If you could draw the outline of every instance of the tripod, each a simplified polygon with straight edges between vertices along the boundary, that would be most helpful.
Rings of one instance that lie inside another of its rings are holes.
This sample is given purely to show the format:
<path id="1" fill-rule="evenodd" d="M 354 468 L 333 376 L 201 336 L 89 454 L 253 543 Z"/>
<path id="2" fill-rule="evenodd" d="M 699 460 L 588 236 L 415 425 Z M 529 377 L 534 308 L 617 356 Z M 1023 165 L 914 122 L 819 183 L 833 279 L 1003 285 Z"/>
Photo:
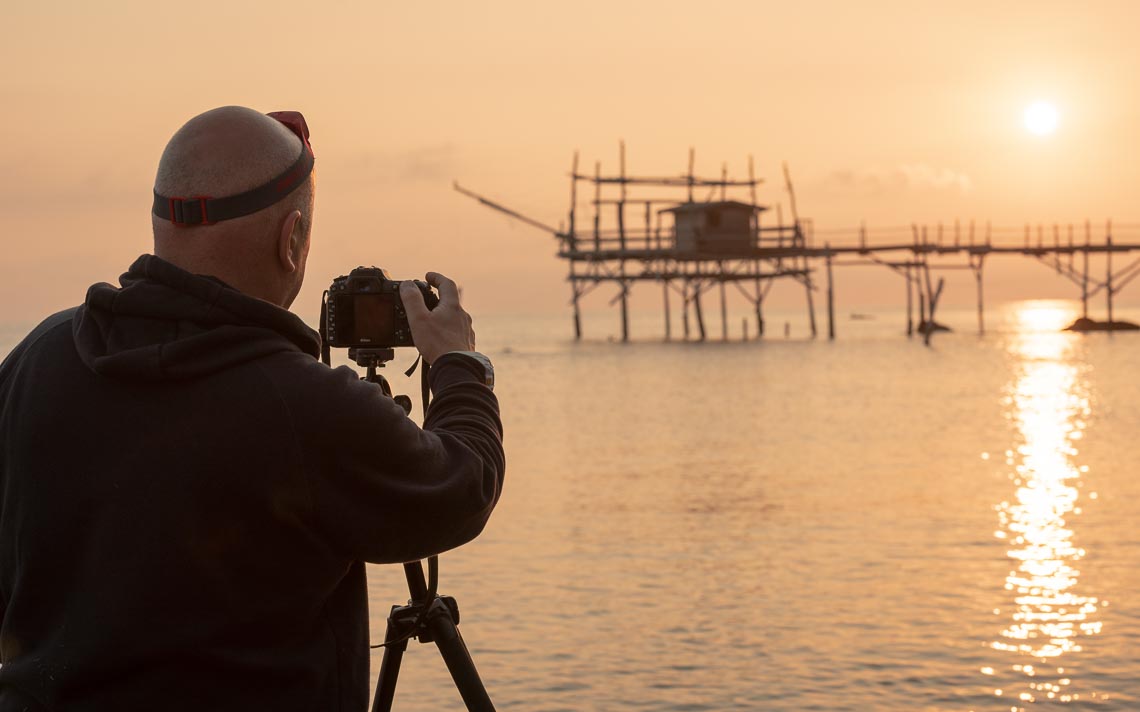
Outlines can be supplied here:
<path id="1" fill-rule="evenodd" d="M 458 629 L 459 613 L 455 598 L 437 595 L 427 587 L 420 562 L 403 564 L 411 595 L 408 606 L 393 606 L 387 622 L 385 649 L 375 695 L 372 712 L 387 712 L 391 709 L 402 658 L 410 638 L 418 638 L 422 644 L 434 641 L 468 710 L 493 712 L 494 708 Z M 437 564 L 436 556 L 428 560 L 433 580 Z"/>
<path id="2" fill-rule="evenodd" d="M 371 712 L 387 712 L 391 710 L 403 655 L 411 638 L 416 638 L 422 643 L 435 643 L 468 710 L 483 712 L 494 712 L 494 708 L 458 629 L 459 615 L 457 603 L 453 597 L 436 595 L 438 576 L 438 558 L 434 556 L 428 559 L 429 578 L 426 582 L 421 562 L 404 563 L 404 570 L 411 598 L 406 606 L 393 606 L 387 621 L 383 657 Z M 349 357 L 360 366 L 366 368 L 365 380 L 378 384 L 384 394 L 394 399 L 408 414 L 411 410 L 411 399 L 405 395 L 393 396 L 389 382 L 377 370 L 394 358 L 394 349 L 350 348 Z M 428 395 L 425 366 L 424 375 L 424 393 L 425 415 Z"/>

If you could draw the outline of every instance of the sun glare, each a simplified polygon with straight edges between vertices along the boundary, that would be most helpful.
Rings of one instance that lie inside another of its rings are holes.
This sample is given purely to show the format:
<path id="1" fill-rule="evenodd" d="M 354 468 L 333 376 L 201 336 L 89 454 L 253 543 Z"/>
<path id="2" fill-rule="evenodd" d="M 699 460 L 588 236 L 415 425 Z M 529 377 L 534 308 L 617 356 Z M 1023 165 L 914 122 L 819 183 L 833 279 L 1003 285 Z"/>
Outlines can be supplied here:
<path id="1" fill-rule="evenodd" d="M 1044 101 L 1037 101 L 1027 106 L 1024 112 L 1024 126 L 1032 133 L 1039 136 L 1044 136 L 1054 133 L 1059 123 L 1059 114 L 1057 108 L 1051 103 Z"/>

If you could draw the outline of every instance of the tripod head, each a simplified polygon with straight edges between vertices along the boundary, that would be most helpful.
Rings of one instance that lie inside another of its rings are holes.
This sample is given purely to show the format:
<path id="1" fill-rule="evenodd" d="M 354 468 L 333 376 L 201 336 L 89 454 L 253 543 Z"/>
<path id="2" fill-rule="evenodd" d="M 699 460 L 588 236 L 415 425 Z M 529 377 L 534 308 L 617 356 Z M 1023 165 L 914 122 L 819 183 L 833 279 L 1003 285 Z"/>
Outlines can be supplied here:
<path id="1" fill-rule="evenodd" d="M 393 395 L 390 384 L 384 376 L 376 371 L 394 359 L 394 348 L 368 348 L 350 347 L 348 352 L 349 358 L 359 366 L 366 369 L 366 374 L 363 380 L 378 384 L 385 395 L 392 398 L 407 414 L 411 414 L 412 404 L 410 397 L 406 395 Z"/>

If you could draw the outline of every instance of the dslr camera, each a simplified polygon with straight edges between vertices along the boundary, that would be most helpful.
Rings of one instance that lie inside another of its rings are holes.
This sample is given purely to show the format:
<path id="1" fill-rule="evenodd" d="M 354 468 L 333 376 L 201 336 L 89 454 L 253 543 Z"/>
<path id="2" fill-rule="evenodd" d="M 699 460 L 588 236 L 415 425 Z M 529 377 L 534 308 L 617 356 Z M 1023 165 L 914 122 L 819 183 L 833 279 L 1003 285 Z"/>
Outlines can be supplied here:
<path id="1" fill-rule="evenodd" d="M 392 280 L 385 270 L 375 267 L 358 267 L 348 274 L 334 279 L 328 290 L 326 337 L 328 346 L 355 349 L 381 349 L 414 345 L 406 313 L 400 294 L 401 280 Z M 440 300 L 425 281 L 412 280 L 421 293 L 428 309 L 434 309 Z"/>

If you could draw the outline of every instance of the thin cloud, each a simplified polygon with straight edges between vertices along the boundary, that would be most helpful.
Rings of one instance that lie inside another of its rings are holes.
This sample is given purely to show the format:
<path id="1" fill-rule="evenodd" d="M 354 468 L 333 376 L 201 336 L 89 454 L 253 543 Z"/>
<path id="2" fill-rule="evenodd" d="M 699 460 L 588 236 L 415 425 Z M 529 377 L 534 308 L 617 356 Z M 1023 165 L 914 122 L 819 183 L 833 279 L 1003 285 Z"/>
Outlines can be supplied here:
<path id="1" fill-rule="evenodd" d="M 947 168 L 922 163 L 898 164 L 893 167 L 873 167 L 865 169 L 849 169 L 834 171 L 823 180 L 824 187 L 835 191 L 856 192 L 864 194 L 880 194 L 914 192 L 950 192 L 967 195 L 972 189 L 973 183 L 969 175 Z"/>
<path id="2" fill-rule="evenodd" d="M 349 169 L 358 174 L 362 183 L 379 184 L 418 182 L 433 182 L 452 179 L 459 164 L 459 152 L 453 143 L 448 143 L 421 146 L 399 151 L 375 151 L 358 154 L 349 163 Z"/>

